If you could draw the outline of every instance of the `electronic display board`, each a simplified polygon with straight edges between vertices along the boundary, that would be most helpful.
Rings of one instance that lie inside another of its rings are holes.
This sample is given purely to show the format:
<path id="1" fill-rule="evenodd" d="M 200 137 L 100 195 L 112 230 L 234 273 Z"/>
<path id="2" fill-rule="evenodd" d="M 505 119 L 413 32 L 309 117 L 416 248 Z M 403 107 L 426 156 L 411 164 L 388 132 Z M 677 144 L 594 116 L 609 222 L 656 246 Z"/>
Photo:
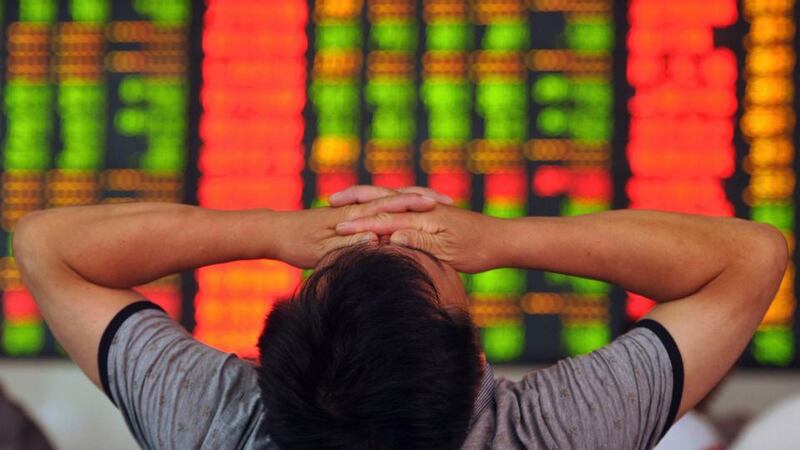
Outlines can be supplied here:
<path id="1" fill-rule="evenodd" d="M 26 212 L 45 207 L 124 201 L 181 201 L 218 209 L 267 208 L 286 210 L 325 205 L 329 194 L 356 183 L 371 183 L 384 186 L 427 185 L 452 196 L 460 206 L 501 217 L 574 215 L 625 207 L 744 217 L 777 225 L 794 246 L 796 207 L 796 1 L 522 0 L 205 0 L 6 0 L 2 6 L 1 111 L 2 228 L 0 356 L 35 357 L 61 354 L 19 278 L 9 247 L 15 221 Z M 486 355 L 493 362 L 548 363 L 564 356 L 583 354 L 608 343 L 652 307 L 652 302 L 605 283 L 557 274 L 510 269 L 464 276 Z M 279 262 L 262 260 L 221 264 L 164 279 L 139 288 L 208 345 L 254 357 L 256 339 L 273 304 L 291 295 L 303 272 Z M 794 262 L 742 362 L 749 367 L 782 367 L 799 365 Z"/>
<path id="2" fill-rule="evenodd" d="M 185 187 L 184 175 L 189 163 L 187 142 L 189 102 L 188 63 L 190 4 L 189 0 L 117 2 L 106 0 L 75 0 L 61 3 L 54 0 L 1 1 L 2 8 L 2 132 L 0 136 L 2 172 L 0 286 L 2 293 L 2 323 L 0 327 L 0 353 L 9 356 L 33 356 L 60 353 L 22 282 L 11 253 L 11 238 L 16 221 L 27 212 L 47 207 L 133 201 L 182 201 Z M 162 305 L 174 318 L 181 318 L 182 294 L 180 277 L 172 276 L 139 288 L 142 294 Z"/>

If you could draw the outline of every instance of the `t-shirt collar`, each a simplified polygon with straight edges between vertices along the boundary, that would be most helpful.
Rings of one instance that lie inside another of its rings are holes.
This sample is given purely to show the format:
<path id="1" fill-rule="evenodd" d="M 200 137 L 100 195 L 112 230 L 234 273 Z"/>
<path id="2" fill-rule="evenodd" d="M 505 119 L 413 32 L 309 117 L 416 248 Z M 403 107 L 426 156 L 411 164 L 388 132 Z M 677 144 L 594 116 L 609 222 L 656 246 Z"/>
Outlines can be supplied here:
<path id="1" fill-rule="evenodd" d="M 491 365 L 487 363 L 484 368 L 482 379 L 477 395 L 474 402 L 472 416 L 470 422 L 470 429 L 485 408 L 494 400 L 494 377 Z"/>

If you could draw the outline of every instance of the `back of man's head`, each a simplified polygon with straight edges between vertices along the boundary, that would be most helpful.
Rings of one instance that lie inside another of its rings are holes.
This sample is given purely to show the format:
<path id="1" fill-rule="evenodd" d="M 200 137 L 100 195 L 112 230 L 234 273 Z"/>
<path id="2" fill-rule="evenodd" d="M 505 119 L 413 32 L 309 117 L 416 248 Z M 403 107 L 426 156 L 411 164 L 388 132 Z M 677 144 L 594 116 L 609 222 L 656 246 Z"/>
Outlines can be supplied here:
<path id="1" fill-rule="evenodd" d="M 323 448 L 386 449 L 395 448 L 458 448 L 465 438 L 481 372 L 481 366 L 475 332 L 467 313 L 445 310 L 440 304 L 435 287 L 422 267 L 411 257 L 379 247 L 360 246 L 338 252 L 332 262 L 315 271 L 292 300 L 278 304 L 269 316 L 259 343 L 261 364 L 259 382 L 266 409 L 265 430 L 279 447 L 288 449 Z"/>

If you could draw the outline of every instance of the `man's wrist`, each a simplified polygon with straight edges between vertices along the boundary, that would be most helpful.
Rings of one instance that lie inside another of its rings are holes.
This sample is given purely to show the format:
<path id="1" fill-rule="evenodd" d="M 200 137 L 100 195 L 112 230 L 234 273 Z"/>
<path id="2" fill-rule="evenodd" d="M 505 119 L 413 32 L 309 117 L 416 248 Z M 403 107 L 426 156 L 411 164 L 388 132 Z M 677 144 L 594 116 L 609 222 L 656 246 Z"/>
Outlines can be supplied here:
<path id="1" fill-rule="evenodd" d="M 546 218 L 537 217 L 521 217 L 523 218 L 498 219 L 495 234 L 499 245 L 495 245 L 496 253 L 494 257 L 497 262 L 497 267 L 508 267 L 532 269 L 536 258 L 537 249 L 535 247 L 541 236 L 536 230 Z"/>
<path id="2" fill-rule="evenodd" d="M 503 218 L 492 218 L 492 225 L 490 226 L 488 235 L 490 240 L 489 246 L 490 252 L 488 257 L 492 267 L 516 267 L 515 262 L 519 244 L 519 219 Z"/>
<path id="3" fill-rule="evenodd" d="M 286 214 L 267 209 L 254 209 L 232 212 L 236 215 L 235 224 L 228 229 L 235 234 L 235 238 L 241 246 L 243 254 L 243 259 L 276 259 L 278 251 L 278 244 L 283 237 L 282 232 L 286 228 L 280 224 Z"/>
<path id="4" fill-rule="evenodd" d="M 292 226 L 297 226 L 291 223 L 292 212 L 277 211 L 266 209 L 261 209 L 256 212 L 258 216 L 258 221 L 261 231 L 260 241 L 263 249 L 263 258 L 272 259 L 280 259 L 281 244 L 293 238 L 287 236 Z"/>

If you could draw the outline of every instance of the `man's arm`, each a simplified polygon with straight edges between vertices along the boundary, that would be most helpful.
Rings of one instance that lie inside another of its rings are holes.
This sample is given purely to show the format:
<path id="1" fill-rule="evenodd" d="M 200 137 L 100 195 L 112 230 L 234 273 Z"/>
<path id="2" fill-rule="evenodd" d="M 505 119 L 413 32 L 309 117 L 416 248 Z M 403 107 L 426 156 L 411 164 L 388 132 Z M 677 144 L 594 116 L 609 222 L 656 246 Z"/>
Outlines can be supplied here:
<path id="1" fill-rule="evenodd" d="M 110 321 L 123 307 L 143 298 L 130 288 L 191 267 L 231 260 L 267 256 L 271 244 L 266 240 L 271 222 L 269 211 L 219 212 L 179 205 L 142 204 L 79 207 L 47 210 L 28 215 L 17 224 L 14 240 L 14 254 L 26 284 L 36 300 L 42 315 L 65 350 L 94 383 L 99 385 L 97 350 L 101 335 Z"/>
<path id="2" fill-rule="evenodd" d="M 778 288 L 787 263 L 787 244 L 780 232 L 769 226 L 732 218 L 715 218 L 646 211 L 629 210 L 608 212 L 568 218 L 528 218 L 505 223 L 503 258 L 510 265 L 567 273 L 611 282 L 660 302 L 646 317 L 657 321 L 667 329 L 675 340 L 683 359 L 685 381 L 679 416 L 693 407 L 714 387 L 736 361 L 757 327 Z"/>
<path id="3" fill-rule="evenodd" d="M 691 409 L 722 378 L 739 356 L 761 320 L 778 287 L 787 263 L 787 245 L 779 231 L 769 226 L 732 218 L 715 218 L 646 211 L 625 210 L 558 218 L 535 217 L 509 220 L 501 220 L 454 208 L 439 206 L 433 211 L 423 214 L 383 214 L 341 224 L 336 229 L 342 234 L 372 231 L 380 235 L 391 235 L 391 242 L 427 250 L 462 271 L 475 272 L 498 267 L 515 267 L 558 272 L 607 281 L 662 302 L 647 316 L 662 324 L 674 338 L 682 356 L 685 381 L 678 414 Z"/>
<path id="4" fill-rule="evenodd" d="M 182 270 L 233 260 L 263 258 L 279 259 L 301 267 L 312 267 L 327 251 L 363 240 L 375 240 L 374 234 L 364 233 L 344 240 L 335 233 L 334 226 L 339 221 L 381 211 L 427 210 L 433 206 L 434 200 L 415 194 L 407 194 L 352 207 L 279 213 L 267 210 L 233 211 L 216 211 L 183 205 L 146 203 L 62 208 L 42 211 L 27 215 L 17 224 L 13 243 L 15 256 L 25 283 L 32 293 L 47 323 L 65 350 L 98 387 L 97 352 L 100 339 L 109 322 L 123 307 L 143 298 L 130 288 Z"/>

